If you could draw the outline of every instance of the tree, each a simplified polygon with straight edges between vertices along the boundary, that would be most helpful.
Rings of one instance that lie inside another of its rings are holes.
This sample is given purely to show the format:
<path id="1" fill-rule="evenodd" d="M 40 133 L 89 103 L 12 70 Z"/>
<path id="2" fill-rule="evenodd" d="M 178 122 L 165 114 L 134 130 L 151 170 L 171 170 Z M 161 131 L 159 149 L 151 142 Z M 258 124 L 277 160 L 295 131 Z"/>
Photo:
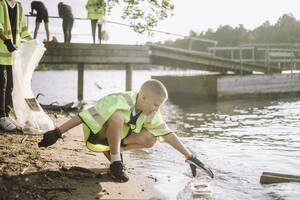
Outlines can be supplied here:
<path id="1" fill-rule="evenodd" d="M 128 20 L 132 29 L 136 32 L 141 33 L 148 31 L 148 34 L 152 34 L 151 29 L 156 26 L 158 22 L 166 18 L 172 14 L 172 10 L 174 9 L 174 5 L 172 4 L 171 0 L 106 0 L 108 7 L 108 13 L 110 13 L 112 8 L 117 4 L 122 8 L 123 12 L 121 16 L 124 20 Z"/>

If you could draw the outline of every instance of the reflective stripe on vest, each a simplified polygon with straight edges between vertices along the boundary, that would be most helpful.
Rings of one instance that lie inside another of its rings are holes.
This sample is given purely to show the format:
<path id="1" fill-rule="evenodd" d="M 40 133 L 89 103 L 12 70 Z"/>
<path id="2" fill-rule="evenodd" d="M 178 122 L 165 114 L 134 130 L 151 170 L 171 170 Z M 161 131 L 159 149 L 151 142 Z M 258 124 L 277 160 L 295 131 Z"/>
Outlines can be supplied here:
<path id="1" fill-rule="evenodd" d="M 20 11 L 19 14 L 19 22 L 21 22 L 23 11 L 23 10 L 20 4 L 18 4 L 19 6 Z"/>
<path id="2" fill-rule="evenodd" d="M 152 129 L 155 129 L 153 130 L 162 129 L 167 129 L 168 128 L 166 124 L 164 123 L 160 125 Z"/>
<path id="3" fill-rule="evenodd" d="M 0 57 L 11 57 L 12 54 L 10 53 L 4 53 L 0 52 Z"/>
<path id="4" fill-rule="evenodd" d="M 100 124 L 99 125 L 103 126 L 104 122 L 105 124 L 105 119 L 98 113 L 94 107 L 90 108 L 89 107 L 88 111 L 94 119 L 96 121 Z"/>
<path id="5" fill-rule="evenodd" d="M 166 124 L 164 123 L 160 125 L 150 129 L 151 128 L 147 128 L 145 129 L 149 131 L 154 130 L 167 129 L 168 128 Z"/>
<path id="6" fill-rule="evenodd" d="M 19 11 L 18 15 L 19 13 L 19 19 L 16 25 L 17 27 L 17 32 L 16 30 L 17 34 L 18 34 L 23 31 L 19 31 L 21 30 L 21 22 L 23 13 L 23 9 L 18 1 L 18 4 L 19 8 L 17 12 Z"/>
<path id="7" fill-rule="evenodd" d="M 111 96 L 116 95 L 116 96 L 120 95 L 124 97 L 128 105 L 132 108 L 134 107 L 134 104 L 130 96 L 126 93 L 115 93 L 108 95 Z"/>
<path id="8" fill-rule="evenodd" d="M 106 121 L 103 117 L 103 116 L 100 115 L 94 107 L 92 107 L 88 109 L 88 111 L 92 117 L 93 117 L 95 121 L 97 121 L 99 125 L 103 126 Z M 114 95 L 119 95 L 123 96 L 126 100 L 127 103 L 132 109 L 134 105 L 132 100 L 130 96 L 129 95 L 125 93 L 126 94 L 122 93 L 117 93 L 119 94 L 111 94 Z"/>
<path id="9" fill-rule="evenodd" d="M 4 34 L 7 35 L 11 35 L 11 31 L 7 29 L 8 26 L 7 21 L 8 23 L 7 19 L 8 21 L 8 15 L 7 17 L 8 13 L 8 9 L 6 3 L 5 4 L 4 0 L 1 1 L 4 11 Z"/>
<path id="10" fill-rule="evenodd" d="M 130 96 L 126 93 L 122 93 L 119 95 L 122 95 L 126 100 L 128 105 L 129 105 L 132 109 L 134 105 L 132 100 Z"/>

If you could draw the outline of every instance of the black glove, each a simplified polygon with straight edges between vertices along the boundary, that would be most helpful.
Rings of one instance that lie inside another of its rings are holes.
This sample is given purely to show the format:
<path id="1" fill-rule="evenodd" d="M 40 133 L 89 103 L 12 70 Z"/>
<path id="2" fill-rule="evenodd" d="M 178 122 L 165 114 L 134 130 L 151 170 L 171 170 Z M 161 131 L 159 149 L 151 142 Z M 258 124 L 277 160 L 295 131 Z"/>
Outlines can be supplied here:
<path id="1" fill-rule="evenodd" d="M 186 160 L 190 165 L 190 166 L 192 173 L 193 177 L 197 176 L 196 175 L 196 168 L 200 168 L 204 170 L 211 178 L 214 178 L 214 175 L 212 171 L 208 168 L 200 161 L 198 160 L 196 156 L 193 155 L 192 157 Z"/>
<path id="2" fill-rule="evenodd" d="M 43 139 L 38 143 L 38 147 L 47 147 L 52 145 L 56 143 L 59 138 L 61 138 L 61 134 L 59 130 L 57 129 L 53 130 L 47 132 L 43 135 Z"/>
<path id="3" fill-rule="evenodd" d="M 8 39 L 4 41 L 4 43 L 6 46 L 9 52 L 12 52 L 16 50 L 16 49 L 12 43 L 11 39 Z"/>

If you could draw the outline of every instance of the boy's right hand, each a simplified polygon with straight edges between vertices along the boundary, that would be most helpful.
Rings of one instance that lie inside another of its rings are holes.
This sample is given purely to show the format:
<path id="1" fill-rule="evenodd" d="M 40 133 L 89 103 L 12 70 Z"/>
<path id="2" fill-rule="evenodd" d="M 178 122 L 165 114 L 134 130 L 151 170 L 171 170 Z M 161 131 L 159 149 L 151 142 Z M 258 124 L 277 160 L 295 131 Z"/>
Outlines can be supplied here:
<path id="1" fill-rule="evenodd" d="M 52 145 L 56 143 L 59 138 L 61 138 L 61 134 L 58 129 L 54 129 L 56 130 L 52 130 L 47 132 L 43 135 L 43 139 L 38 143 L 38 147 L 47 147 Z"/>
<path id="2" fill-rule="evenodd" d="M 211 168 L 206 167 L 197 157 L 193 155 L 193 156 L 186 160 L 190 165 L 190 166 L 192 173 L 193 177 L 197 176 L 196 175 L 196 169 L 198 168 L 202 169 L 212 178 L 214 178 L 214 174 L 213 173 L 210 169 Z"/>

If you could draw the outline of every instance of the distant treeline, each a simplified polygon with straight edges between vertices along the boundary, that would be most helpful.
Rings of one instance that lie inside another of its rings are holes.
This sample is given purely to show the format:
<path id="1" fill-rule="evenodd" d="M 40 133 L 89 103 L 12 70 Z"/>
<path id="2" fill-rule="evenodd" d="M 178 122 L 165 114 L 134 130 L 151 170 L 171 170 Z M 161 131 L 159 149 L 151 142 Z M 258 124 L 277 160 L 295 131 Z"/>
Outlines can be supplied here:
<path id="1" fill-rule="evenodd" d="M 210 39 L 218 41 L 218 46 L 237 46 L 246 43 L 300 43 L 300 22 L 291 14 L 285 14 L 279 18 L 277 22 L 273 26 L 268 20 L 261 25 L 253 30 L 247 30 L 241 23 L 239 26 L 234 28 L 228 25 L 221 26 L 214 32 L 211 28 L 199 34 L 192 30 L 190 32 L 190 37 L 196 37 Z M 166 41 L 162 44 L 175 47 L 188 49 L 190 40 L 186 38 L 184 39 L 178 39 L 175 41 Z M 212 44 L 210 44 L 194 40 L 192 46 L 192 50 L 201 51 L 207 51 L 207 47 L 212 46 Z"/>

